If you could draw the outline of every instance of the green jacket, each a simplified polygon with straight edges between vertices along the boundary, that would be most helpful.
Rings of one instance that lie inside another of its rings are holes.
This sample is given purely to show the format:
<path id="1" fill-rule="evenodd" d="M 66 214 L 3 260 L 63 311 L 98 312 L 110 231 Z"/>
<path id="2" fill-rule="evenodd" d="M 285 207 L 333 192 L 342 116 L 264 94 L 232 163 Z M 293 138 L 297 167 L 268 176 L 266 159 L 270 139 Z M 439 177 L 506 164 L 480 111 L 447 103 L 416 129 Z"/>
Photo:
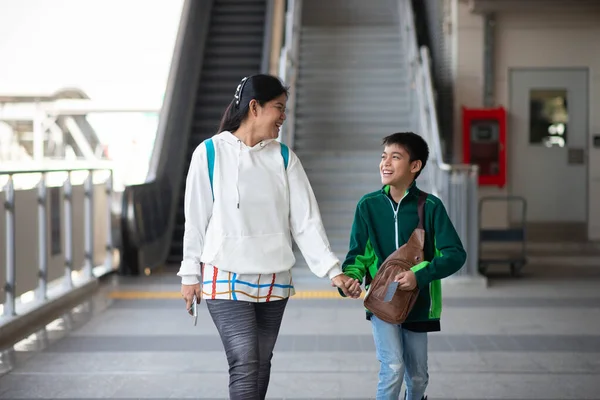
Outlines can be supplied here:
<path id="1" fill-rule="evenodd" d="M 365 277 L 365 286 L 367 290 L 378 269 L 388 256 L 407 241 L 418 224 L 417 204 L 420 191 L 414 182 L 397 207 L 389 195 L 390 186 L 384 186 L 381 190 L 365 195 L 359 202 L 356 209 L 350 240 L 350 248 L 342 267 L 345 274 L 362 282 Z M 440 199 L 429 193 L 424 208 L 423 226 L 425 231 L 424 261 L 413 267 L 420 293 L 413 309 L 405 322 L 439 322 L 442 308 L 440 280 L 457 272 L 465 264 L 466 254 L 459 237 Z M 368 311 L 366 317 L 371 318 Z"/>

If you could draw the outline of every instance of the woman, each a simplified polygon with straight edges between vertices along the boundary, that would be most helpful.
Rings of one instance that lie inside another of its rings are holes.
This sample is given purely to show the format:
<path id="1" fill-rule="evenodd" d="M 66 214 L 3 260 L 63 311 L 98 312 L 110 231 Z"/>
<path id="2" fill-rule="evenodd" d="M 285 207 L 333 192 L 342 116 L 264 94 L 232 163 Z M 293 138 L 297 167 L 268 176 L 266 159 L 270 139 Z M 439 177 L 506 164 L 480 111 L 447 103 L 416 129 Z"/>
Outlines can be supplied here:
<path id="1" fill-rule="evenodd" d="M 241 81 L 222 119 L 218 134 L 211 139 L 212 145 L 200 144 L 193 154 L 186 181 L 185 202 L 185 224 L 183 259 L 178 275 L 182 278 L 182 295 L 189 311 L 194 299 L 205 298 L 209 312 L 221 337 L 229 365 L 229 390 L 231 399 L 265 399 L 270 375 L 271 359 L 288 298 L 294 294 L 291 270 L 295 262 L 291 238 L 295 239 L 311 271 L 319 277 L 327 277 L 348 296 L 358 298 L 361 291 L 359 282 L 343 275 L 337 258 L 330 249 L 314 194 L 300 161 L 292 151 L 286 154 L 277 139 L 280 128 L 286 117 L 287 90 L 275 76 L 255 75 Z"/>

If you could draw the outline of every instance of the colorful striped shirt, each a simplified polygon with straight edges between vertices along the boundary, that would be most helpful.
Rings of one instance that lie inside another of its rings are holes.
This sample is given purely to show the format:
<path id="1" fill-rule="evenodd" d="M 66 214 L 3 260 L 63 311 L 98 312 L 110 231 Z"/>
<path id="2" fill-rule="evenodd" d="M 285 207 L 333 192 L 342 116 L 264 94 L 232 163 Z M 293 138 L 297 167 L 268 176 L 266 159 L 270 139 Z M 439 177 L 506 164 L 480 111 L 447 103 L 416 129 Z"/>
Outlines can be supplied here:
<path id="1" fill-rule="evenodd" d="M 214 266 L 208 265 L 203 265 L 202 270 L 202 295 L 203 299 L 220 299 L 237 300 L 253 302 L 266 302 L 288 298 L 295 294 L 293 283 L 291 270 L 272 274 L 238 274 L 231 272 L 221 270 Z"/>

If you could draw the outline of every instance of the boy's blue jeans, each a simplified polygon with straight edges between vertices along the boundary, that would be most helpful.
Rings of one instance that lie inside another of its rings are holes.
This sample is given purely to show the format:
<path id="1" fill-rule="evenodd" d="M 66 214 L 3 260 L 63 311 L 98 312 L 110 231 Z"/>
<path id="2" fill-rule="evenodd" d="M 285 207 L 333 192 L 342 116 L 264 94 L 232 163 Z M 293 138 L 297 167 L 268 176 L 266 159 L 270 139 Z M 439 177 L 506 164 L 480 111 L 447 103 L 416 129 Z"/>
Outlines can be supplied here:
<path id="1" fill-rule="evenodd" d="M 400 325 L 394 325 L 383 321 L 372 315 L 371 321 L 377 356 L 380 363 L 379 379 L 376 400 L 399 400 L 403 378 L 406 377 L 406 400 L 421 400 L 428 384 L 428 342 L 427 333 L 415 332 L 402 329 Z"/>

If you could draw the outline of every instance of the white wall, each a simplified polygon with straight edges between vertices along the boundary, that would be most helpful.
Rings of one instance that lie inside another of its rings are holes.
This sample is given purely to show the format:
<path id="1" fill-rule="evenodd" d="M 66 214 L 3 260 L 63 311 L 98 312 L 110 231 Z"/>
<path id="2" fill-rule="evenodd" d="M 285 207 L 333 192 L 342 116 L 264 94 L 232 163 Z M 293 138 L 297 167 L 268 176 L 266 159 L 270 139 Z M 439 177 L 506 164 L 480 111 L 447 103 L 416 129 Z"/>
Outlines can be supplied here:
<path id="1" fill-rule="evenodd" d="M 481 107 L 483 103 L 483 63 L 484 49 L 483 18 L 478 15 L 471 14 L 466 3 L 454 0 L 452 6 L 452 28 L 454 89 L 455 122 L 454 129 L 455 134 L 454 153 L 456 162 L 462 162 L 462 107 Z"/>
<path id="2" fill-rule="evenodd" d="M 510 68 L 525 67 L 589 67 L 590 88 L 589 105 L 589 161 L 588 199 L 589 211 L 588 236 L 590 240 L 600 240 L 600 183 L 600 148 L 592 148 L 592 136 L 600 133 L 600 78 L 600 14 L 596 11 L 567 11 L 555 12 L 545 11 L 542 6 L 534 12 L 502 12 L 496 14 L 495 89 L 495 105 L 505 106 L 509 112 L 509 87 L 508 76 Z M 453 34 L 455 43 L 455 132 L 460 133 L 456 138 L 455 147 L 457 154 L 462 154 L 462 136 L 461 107 L 483 107 L 483 16 L 471 14 L 466 3 L 454 1 L 455 13 Z M 497 208 L 484 216 L 487 222 L 500 225 L 507 223 L 507 213 L 505 209 Z M 506 193 L 505 189 L 481 187 L 481 195 Z"/>

